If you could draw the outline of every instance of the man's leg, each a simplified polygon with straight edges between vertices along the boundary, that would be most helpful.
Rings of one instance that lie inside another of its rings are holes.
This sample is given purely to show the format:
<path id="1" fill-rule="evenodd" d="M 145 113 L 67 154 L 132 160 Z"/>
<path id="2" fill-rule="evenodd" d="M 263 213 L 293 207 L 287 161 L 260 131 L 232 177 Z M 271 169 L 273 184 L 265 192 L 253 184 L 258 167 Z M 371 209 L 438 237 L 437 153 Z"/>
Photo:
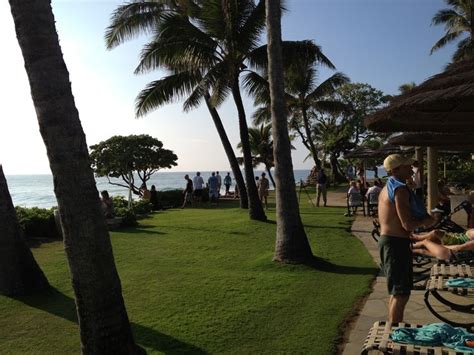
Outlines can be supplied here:
<path id="1" fill-rule="evenodd" d="M 403 320 L 404 313 L 405 307 L 409 299 L 410 295 L 392 295 L 389 302 L 389 317 L 388 321 L 394 323 L 402 322 Z"/>
<path id="2" fill-rule="evenodd" d="M 320 203 L 321 191 L 321 187 L 318 183 L 316 186 L 316 191 L 317 197 L 316 202 L 316 206 L 319 207 Z"/>
<path id="3" fill-rule="evenodd" d="M 328 206 L 327 205 L 327 190 L 326 185 L 323 185 L 322 188 L 323 199 L 324 207 Z"/>

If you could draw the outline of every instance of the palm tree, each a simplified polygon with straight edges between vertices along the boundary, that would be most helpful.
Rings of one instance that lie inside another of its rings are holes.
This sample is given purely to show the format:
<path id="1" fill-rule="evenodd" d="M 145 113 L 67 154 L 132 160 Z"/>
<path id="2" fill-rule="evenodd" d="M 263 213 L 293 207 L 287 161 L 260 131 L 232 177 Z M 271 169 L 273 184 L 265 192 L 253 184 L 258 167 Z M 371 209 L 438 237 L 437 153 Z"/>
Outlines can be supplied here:
<path id="1" fill-rule="evenodd" d="M 60 47 L 50 1 L 18 0 L 9 0 L 17 37 L 23 56 L 40 129 L 46 148 L 54 181 L 55 194 L 57 199 L 64 239 L 65 249 L 69 265 L 80 327 L 82 353 L 136 353 L 141 350 L 135 345 L 122 296 L 120 280 L 115 265 L 109 236 L 106 223 L 102 213 L 96 185 L 90 163 L 86 141 L 72 93 L 68 73 Z"/>
<path id="2" fill-rule="evenodd" d="M 202 74 L 194 69 L 190 71 L 183 70 L 179 72 L 171 71 L 170 75 L 149 84 L 146 89 L 141 92 L 137 98 L 137 116 L 143 116 L 157 109 L 163 105 L 171 103 L 178 99 L 186 99 L 183 109 L 187 111 L 198 106 L 202 100 L 205 102 L 219 136 L 233 173 L 240 192 L 240 208 L 248 208 L 248 198 L 245 183 L 237 160 L 217 109 L 210 103 L 210 94 L 206 90 L 195 102 L 193 97 L 188 97 L 196 88 L 197 83 L 202 79 Z M 163 0 L 152 2 L 132 2 L 118 7 L 113 13 L 111 23 L 106 32 L 105 36 L 107 48 L 112 49 L 129 39 L 133 38 L 142 33 L 147 33 L 159 27 L 167 16 L 182 16 L 184 21 L 188 16 L 193 17 L 199 12 L 199 6 L 193 0 L 183 0 L 175 2 Z M 144 57 L 135 73 L 153 70 L 155 65 L 144 62 L 151 59 Z M 154 44 L 149 43 L 143 51 Z M 190 101 L 194 104 L 189 105 Z"/>
<path id="3" fill-rule="evenodd" d="M 239 85 L 239 76 L 246 55 L 255 48 L 264 22 L 264 8 L 262 4 L 256 5 L 250 0 L 210 0 L 205 2 L 191 1 L 182 1 L 193 5 L 193 12 L 176 10 L 176 2 L 172 2 L 171 10 L 153 23 L 152 27 L 155 34 L 150 43 L 145 46 L 137 72 L 149 71 L 161 67 L 171 70 L 175 85 L 174 92 L 191 93 L 185 104 L 185 108 L 196 107 L 203 100 L 205 95 L 209 95 L 209 105 L 214 108 L 224 101 L 227 95 L 231 92 L 237 106 L 241 139 L 243 146 L 247 196 L 249 201 L 249 214 L 251 219 L 266 220 L 266 216 L 259 199 L 254 179 L 248 136 L 248 130 Z M 149 84 L 147 88 L 140 93 L 137 99 L 137 115 L 141 114 L 154 106 L 156 96 L 162 94 L 162 87 L 155 87 L 161 83 L 157 81 Z M 120 26 L 113 22 L 106 35 L 108 43 L 113 44 L 115 40 L 113 35 L 121 30 Z M 124 28 L 128 36 L 132 30 Z M 148 26 L 149 22 L 141 27 Z"/>
<path id="4" fill-rule="evenodd" d="M 319 63 L 333 69 L 335 68 L 331 62 L 320 60 L 308 51 L 307 55 L 301 56 L 284 65 L 284 70 L 286 90 L 285 95 L 287 108 L 290 114 L 289 125 L 300 137 L 304 146 L 308 149 L 317 167 L 321 169 L 321 162 L 318 157 L 314 136 L 312 132 L 312 123 L 318 112 L 333 113 L 339 113 L 347 110 L 347 106 L 331 97 L 339 87 L 349 82 L 349 78 L 342 73 L 338 72 L 334 74 L 319 85 L 316 85 L 317 72 L 315 65 Z M 245 84 L 248 91 L 255 99 L 257 104 L 262 104 L 263 106 L 258 107 L 253 116 L 254 124 L 258 124 L 270 121 L 268 96 L 268 92 L 265 88 L 265 75 L 261 76 L 254 72 L 246 76 Z"/>
<path id="5" fill-rule="evenodd" d="M 35 260 L 21 233 L 19 222 L 11 198 L 1 164 L 0 167 L 0 294 L 11 296 L 26 295 L 49 288 L 49 284 L 45 276 Z"/>
<path id="6" fill-rule="evenodd" d="M 259 164 L 263 164 L 268 173 L 269 178 L 275 188 L 275 182 L 271 173 L 271 169 L 274 165 L 273 149 L 273 145 L 271 129 L 271 125 L 263 125 L 263 124 L 259 127 L 249 127 L 249 139 L 254 167 L 258 166 Z M 243 144 L 239 143 L 237 147 L 241 149 Z"/>
<path id="7" fill-rule="evenodd" d="M 431 49 L 430 54 L 443 47 L 449 43 L 465 35 L 468 35 L 460 40 L 457 45 L 457 49 L 452 57 L 453 62 L 455 62 L 474 57 L 474 0 L 444 0 L 450 8 L 439 10 L 434 16 L 432 20 L 432 25 L 437 25 L 444 24 L 446 32 L 444 36 L 435 43 Z"/>
<path id="8" fill-rule="evenodd" d="M 313 255 L 301 221 L 296 193 L 294 176 L 291 155 L 290 141 L 288 132 L 283 74 L 282 52 L 281 45 L 281 9 L 279 0 L 266 0 L 266 14 L 268 50 L 268 71 L 270 90 L 275 164 L 276 190 L 276 204 L 277 230 L 274 260 L 281 262 L 306 262 L 312 259 Z"/>

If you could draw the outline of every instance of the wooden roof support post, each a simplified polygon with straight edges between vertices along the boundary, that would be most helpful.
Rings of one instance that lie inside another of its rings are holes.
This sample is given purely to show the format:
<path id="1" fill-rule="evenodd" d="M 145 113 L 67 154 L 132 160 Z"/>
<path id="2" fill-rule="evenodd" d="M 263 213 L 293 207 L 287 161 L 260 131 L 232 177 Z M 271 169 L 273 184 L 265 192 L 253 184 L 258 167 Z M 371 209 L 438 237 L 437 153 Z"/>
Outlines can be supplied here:
<path id="1" fill-rule="evenodd" d="M 422 185 L 423 193 L 423 197 L 425 192 L 424 189 L 424 154 L 423 147 L 415 147 L 415 158 L 417 161 L 419 166 L 420 180 Z"/>
<path id="2" fill-rule="evenodd" d="M 427 158 L 428 180 L 428 192 L 427 190 L 428 204 L 427 202 L 428 211 L 430 211 L 435 207 L 438 202 L 438 170 L 437 159 L 438 155 L 437 148 L 433 147 L 427 147 Z"/>

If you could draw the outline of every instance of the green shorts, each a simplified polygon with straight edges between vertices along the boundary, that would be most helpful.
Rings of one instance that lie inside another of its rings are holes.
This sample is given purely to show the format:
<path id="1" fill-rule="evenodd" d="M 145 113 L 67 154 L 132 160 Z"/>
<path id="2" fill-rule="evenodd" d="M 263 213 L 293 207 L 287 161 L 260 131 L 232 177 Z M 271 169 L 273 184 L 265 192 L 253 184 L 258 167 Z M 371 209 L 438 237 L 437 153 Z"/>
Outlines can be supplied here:
<path id="1" fill-rule="evenodd" d="M 385 235 L 381 235 L 378 243 L 380 254 L 381 264 L 381 268 L 387 279 L 387 287 L 390 295 L 410 295 L 413 285 L 413 257 L 409 238 L 392 237 Z"/>

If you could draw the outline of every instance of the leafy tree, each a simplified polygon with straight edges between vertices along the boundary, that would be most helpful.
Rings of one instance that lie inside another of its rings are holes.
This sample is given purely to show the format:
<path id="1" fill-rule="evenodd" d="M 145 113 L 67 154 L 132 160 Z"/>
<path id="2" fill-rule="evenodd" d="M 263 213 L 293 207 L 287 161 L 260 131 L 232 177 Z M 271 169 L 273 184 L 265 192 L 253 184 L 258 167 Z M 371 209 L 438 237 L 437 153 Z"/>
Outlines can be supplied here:
<path id="1" fill-rule="evenodd" d="M 307 262 L 314 258 L 301 220 L 296 192 L 291 153 L 291 146 L 288 132 L 283 74 L 281 28 L 281 9 L 279 0 L 266 0 L 266 14 L 268 49 L 268 68 L 272 119 L 275 165 L 276 189 L 276 215 L 277 227 L 274 260 L 281 262 Z"/>
<path id="2" fill-rule="evenodd" d="M 154 173 L 163 168 L 170 168 L 177 165 L 177 156 L 170 150 L 164 149 L 161 141 L 148 135 L 132 135 L 128 136 L 114 136 L 98 144 L 90 146 L 91 151 L 90 156 L 92 161 L 92 165 L 97 176 L 106 176 L 110 184 L 129 188 L 130 185 L 134 194 L 141 195 L 140 187 L 148 181 Z M 135 185 L 135 180 L 133 172 L 136 172 L 141 182 L 139 185 Z M 118 183 L 110 180 L 111 176 L 113 178 L 121 178 L 124 183 Z"/>
<path id="3" fill-rule="evenodd" d="M 344 114 L 344 119 L 349 122 L 351 129 L 354 133 L 352 139 L 353 143 L 357 145 L 364 139 L 371 136 L 372 132 L 369 132 L 363 123 L 364 118 L 381 108 L 387 103 L 390 97 L 386 95 L 381 91 L 365 83 L 349 83 L 337 88 L 334 94 L 337 99 L 351 109 Z"/>
<path id="4" fill-rule="evenodd" d="M 412 90 L 412 89 L 416 87 L 416 83 L 414 82 L 409 82 L 411 83 L 407 83 L 400 85 L 398 89 L 399 89 L 400 94 L 405 94 Z"/>
<path id="5" fill-rule="evenodd" d="M 72 280 L 81 338 L 81 352 L 85 354 L 111 353 L 139 353 L 143 351 L 134 341 L 123 299 L 120 280 L 115 265 L 107 226 L 101 209 L 99 196 L 90 163 L 85 136 L 80 123 L 79 114 L 74 102 L 68 73 L 60 47 L 50 1 L 20 0 L 9 0 L 18 42 L 22 52 L 31 89 L 31 94 L 37 115 L 40 131 L 45 144 L 54 180 L 54 189 L 57 200 L 64 239 L 64 243 Z"/>
<path id="6" fill-rule="evenodd" d="M 214 46 L 212 39 L 203 37 L 197 28 L 188 21 L 188 17 L 195 18 L 200 11 L 199 2 L 190 0 L 173 1 L 157 0 L 153 2 L 134 1 L 118 7 L 113 13 L 111 23 L 106 32 L 106 43 L 109 50 L 126 41 L 143 33 L 148 33 L 154 31 L 162 36 L 156 36 L 146 46 L 136 74 L 154 70 L 158 67 L 165 67 L 170 74 L 151 83 L 137 96 L 137 115 L 142 116 L 147 114 L 163 105 L 171 103 L 179 99 L 186 99 L 183 108 L 186 112 L 198 106 L 201 101 L 205 102 L 220 138 L 240 192 L 240 208 L 248 208 L 248 198 L 245 183 L 234 152 L 218 112 L 211 102 L 211 96 L 208 89 L 197 90 L 199 95 L 191 95 L 196 89 L 206 72 L 200 65 L 194 65 L 193 60 L 190 55 L 183 52 L 187 48 L 193 53 L 199 55 L 199 51 L 208 50 Z M 184 30 L 190 35 L 186 43 L 181 37 L 174 42 L 173 26 L 179 27 L 178 32 Z M 186 57 L 189 68 L 182 66 Z M 162 52 L 165 59 L 158 59 Z M 176 55 L 175 59 L 171 58 Z"/>
<path id="7" fill-rule="evenodd" d="M 262 125 L 259 127 L 249 127 L 249 139 L 253 161 L 254 168 L 260 164 L 263 164 L 268 173 L 269 178 L 275 188 L 275 182 L 271 173 L 271 169 L 274 165 L 273 149 L 273 145 L 271 129 L 271 125 Z M 237 147 L 240 148 L 243 146 L 239 143 Z"/>
<path id="8" fill-rule="evenodd" d="M 464 36 L 457 44 L 457 49 L 452 57 L 453 62 L 455 62 L 474 57 L 474 0 L 445 0 L 446 4 L 450 6 L 450 8 L 439 10 L 434 16 L 432 20 L 432 25 L 444 25 L 446 32 L 444 36 L 435 43 L 431 49 L 430 54 L 443 47 L 449 43 L 458 39 Z"/>
<path id="9" fill-rule="evenodd" d="M 0 294 L 11 296 L 26 295 L 49 288 L 49 284 L 45 276 L 33 256 L 21 233 L 21 228 L 11 198 L 1 164 L 0 166 L 0 266 Z"/>

